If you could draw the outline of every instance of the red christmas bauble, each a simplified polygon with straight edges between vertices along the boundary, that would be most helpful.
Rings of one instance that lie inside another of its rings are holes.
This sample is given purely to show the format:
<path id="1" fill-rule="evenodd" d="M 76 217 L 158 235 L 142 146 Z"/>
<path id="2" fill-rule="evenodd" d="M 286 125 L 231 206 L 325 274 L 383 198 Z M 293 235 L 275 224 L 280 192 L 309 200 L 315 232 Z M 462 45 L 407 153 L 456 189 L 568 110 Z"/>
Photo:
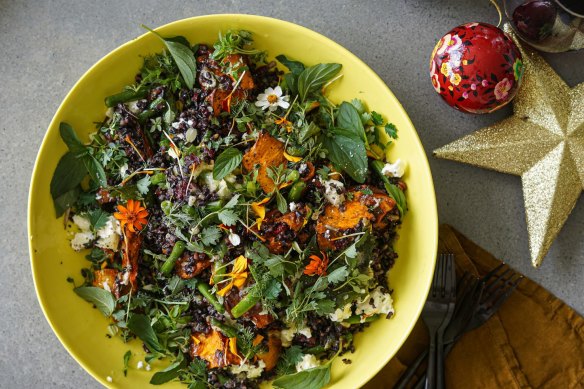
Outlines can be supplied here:
<path id="1" fill-rule="evenodd" d="M 469 23 L 454 28 L 438 42 L 432 54 L 430 65 L 430 71 L 432 83 L 435 89 L 449 105 L 464 112 L 475 113 L 489 113 L 501 108 L 512 100 L 518 89 L 523 73 L 523 66 L 521 54 L 514 42 L 501 30 L 495 26 L 483 23 Z"/>

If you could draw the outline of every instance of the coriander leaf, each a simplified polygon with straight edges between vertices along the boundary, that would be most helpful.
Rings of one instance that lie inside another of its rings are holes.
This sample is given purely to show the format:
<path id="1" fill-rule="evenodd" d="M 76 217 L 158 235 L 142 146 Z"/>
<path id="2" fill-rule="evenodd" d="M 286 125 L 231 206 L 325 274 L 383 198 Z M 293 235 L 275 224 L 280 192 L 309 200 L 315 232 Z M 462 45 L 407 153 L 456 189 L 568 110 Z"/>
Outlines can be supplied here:
<path id="1" fill-rule="evenodd" d="M 284 55 L 280 55 L 276 56 L 277 60 L 289 69 L 292 74 L 296 76 L 300 75 L 305 68 L 304 64 L 298 61 L 291 60 L 289 59 Z"/>
<path id="2" fill-rule="evenodd" d="M 393 139 L 397 139 L 398 138 L 397 131 L 397 127 L 392 123 L 387 123 L 384 128 L 385 131 L 388 136 Z"/>
<path id="3" fill-rule="evenodd" d="M 111 292 L 101 288 L 97 287 L 89 286 L 79 287 L 74 289 L 75 293 L 87 301 L 95 305 L 96 308 L 99 309 L 102 314 L 107 317 L 110 317 L 115 308 L 115 299 Z"/>
<path id="4" fill-rule="evenodd" d="M 218 213 L 218 216 L 220 220 L 223 224 L 227 226 L 231 226 L 236 224 L 238 219 L 238 215 L 233 211 L 229 209 L 224 209 Z"/>
<path id="5" fill-rule="evenodd" d="M 358 138 L 362 139 L 365 144 L 367 144 L 366 134 L 358 111 L 351 103 L 343 102 L 339 107 L 336 118 L 338 127 L 349 131 L 355 134 Z"/>
<path id="6" fill-rule="evenodd" d="M 354 258 L 357 256 L 357 252 L 355 243 L 352 244 L 352 245 L 347 248 L 344 252 L 345 256 L 349 258 Z"/>
<path id="7" fill-rule="evenodd" d="M 132 355 L 131 351 L 129 350 L 124 354 L 123 359 L 123 366 L 124 366 L 123 370 L 124 376 L 127 376 L 127 373 L 130 359 Z"/>
<path id="8" fill-rule="evenodd" d="M 145 175 L 144 177 L 137 181 L 136 186 L 137 184 L 137 188 L 140 193 L 140 194 L 145 195 L 148 193 L 149 189 L 149 185 L 151 184 L 151 180 L 149 175 Z"/>
<path id="9" fill-rule="evenodd" d="M 309 67 L 303 70 L 298 77 L 297 85 L 299 98 L 301 102 L 304 102 L 307 96 L 318 91 L 323 86 L 340 72 L 342 65 L 335 63 L 328 63 L 326 64 L 320 64 Z"/>
<path id="10" fill-rule="evenodd" d="M 265 287 L 263 291 L 263 295 L 265 299 L 272 300 L 276 300 L 282 290 L 282 288 L 281 283 L 277 280 L 272 278 L 267 282 Z"/>
<path id="11" fill-rule="evenodd" d="M 374 125 L 379 126 L 383 124 L 383 117 L 378 113 L 374 111 L 372 111 L 371 114 L 371 119 Z"/>
<path id="12" fill-rule="evenodd" d="M 103 210 L 98 208 L 89 213 L 89 220 L 94 230 L 97 230 L 105 226 L 110 215 L 108 212 L 103 211 Z"/>
<path id="13" fill-rule="evenodd" d="M 141 314 L 131 314 L 129 318 L 127 323 L 127 327 L 139 338 L 143 341 L 148 348 L 152 351 L 162 352 L 163 351 L 156 334 L 152 328 L 150 319 L 148 316 Z"/>
<path id="14" fill-rule="evenodd" d="M 87 153 L 88 148 L 80 141 L 77 135 L 71 126 L 67 123 L 61 121 L 59 128 L 61 137 L 69 149 L 73 154 L 78 157 Z"/>
<path id="15" fill-rule="evenodd" d="M 193 51 L 191 49 L 188 45 L 184 45 L 178 37 L 168 38 L 164 38 L 157 32 L 143 25 L 142 27 L 153 33 L 161 39 L 166 46 L 177 66 L 182 76 L 186 86 L 189 88 L 193 88 L 195 82 L 196 68 L 196 64 Z"/>
<path id="16" fill-rule="evenodd" d="M 347 270 L 347 266 L 342 266 L 330 272 L 327 277 L 329 282 L 333 284 L 336 284 L 345 281 L 345 280 L 349 274 L 349 271 Z"/>
<path id="17" fill-rule="evenodd" d="M 204 228 L 201 233 L 200 237 L 203 244 L 207 246 L 216 244 L 221 236 L 221 232 L 219 228 L 215 226 L 209 226 L 211 227 Z"/>
<path id="18" fill-rule="evenodd" d="M 332 313 L 335 311 L 336 306 L 335 302 L 329 299 L 321 299 L 316 303 L 316 307 L 315 309 L 316 313 L 322 316 Z"/>
<path id="19" fill-rule="evenodd" d="M 239 166 L 243 158 L 241 151 L 236 148 L 232 147 L 223 151 L 217 158 L 214 165 L 213 170 L 213 178 L 216 180 L 221 180 L 234 170 Z"/>
<path id="20" fill-rule="evenodd" d="M 329 130 L 329 136 L 324 136 L 322 143 L 328 151 L 328 156 L 330 160 L 344 171 L 350 175 L 353 179 L 359 183 L 363 183 L 367 177 L 368 168 L 366 151 L 364 143 L 352 133 L 346 130 L 333 128 Z"/>
<path id="21" fill-rule="evenodd" d="M 150 381 L 150 384 L 155 385 L 160 385 L 172 380 L 178 377 L 180 372 L 186 365 L 186 361 L 182 355 L 184 354 L 179 354 L 180 358 L 163 370 L 158 372 L 153 375 Z"/>
<path id="22" fill-rule="evenodd" d="M 286 389 L 318 389 L 322 388 L 330 382 L 330 370 L 331 364 L 330 362 L 324 365 L 292 374 L 283 376 L 273 381 L 273 385 L 277 388 Z"/>

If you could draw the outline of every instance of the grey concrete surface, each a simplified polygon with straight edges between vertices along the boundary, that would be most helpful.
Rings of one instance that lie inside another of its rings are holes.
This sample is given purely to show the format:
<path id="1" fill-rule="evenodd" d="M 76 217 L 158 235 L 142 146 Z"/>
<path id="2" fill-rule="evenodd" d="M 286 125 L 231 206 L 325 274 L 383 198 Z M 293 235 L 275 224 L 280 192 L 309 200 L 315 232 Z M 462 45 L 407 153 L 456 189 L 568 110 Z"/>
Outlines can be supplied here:
<path id="1" fill-rule="evenodd" d="M 26 217 L 27 194 L 33 163 L 46 128 L 62 99 L 80 76 L 95 62 L 115 47 L 141 34 L 140 22 L 154 27 L 189 16 L 217 13 L 247 13 L 271 16 L 300 24 L 328 36 L 356 54 L 382 77 L 405 107 L 417 129 L 427 152 L 510 114 L 510 109 L 486 116 L 470 116 L 455 111 L 443 104 L 433 90 L 428 75 L 428 58 L 437 39 L 457 24 L 475 21 L 496 23 L 497 16 L 486 0 L 295 1 L 291 0 L 171 1 L 64 1 L 0 0 L 0 208 L 0 254 L 2 269 L 0 273 L 0 388 L 91 388 L 99 386 L 67 353 L 51 331 L 37 302 L 31 277 L 27 246 Z M 520 179 L 452 162 L 430 158 L 436 189 L 441 222 L 449 223 L 486 248 L 547 288 L 580 312 L 584 312 L 584 200 L 580 200 L 540 269 L 531 269 Z M 551 63 L 571 86 L 584 81 L 584 51 L 546 56 Z"/>

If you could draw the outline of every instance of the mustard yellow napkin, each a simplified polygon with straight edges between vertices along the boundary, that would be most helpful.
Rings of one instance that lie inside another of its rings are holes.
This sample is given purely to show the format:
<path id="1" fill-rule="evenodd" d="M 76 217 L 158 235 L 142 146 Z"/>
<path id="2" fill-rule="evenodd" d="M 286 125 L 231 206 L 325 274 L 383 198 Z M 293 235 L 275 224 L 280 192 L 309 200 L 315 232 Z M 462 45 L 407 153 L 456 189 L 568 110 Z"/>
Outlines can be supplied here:
<path id="1" fill-rule="evenodd" d="M 522 388 L 584 388 L 584 318 L 536 283 L 525 278 L 516 291 L 500 309 L 498 313 L 480 328 L 464 335 L 452 350 L 446 361 L 445 379 L 447 388 L 503 388 L 507 389 Z M 439 252 L 455 254 L 458 275 L 467 271 L 481 277 L 501 262 L 448 225 L 441 225 L 440 230 Z M 426 346 L 428 339 L 424 324 L 420 319 L 399 353 L 363 388 L 368 389 L 391 388 L 415 358 Z"/>

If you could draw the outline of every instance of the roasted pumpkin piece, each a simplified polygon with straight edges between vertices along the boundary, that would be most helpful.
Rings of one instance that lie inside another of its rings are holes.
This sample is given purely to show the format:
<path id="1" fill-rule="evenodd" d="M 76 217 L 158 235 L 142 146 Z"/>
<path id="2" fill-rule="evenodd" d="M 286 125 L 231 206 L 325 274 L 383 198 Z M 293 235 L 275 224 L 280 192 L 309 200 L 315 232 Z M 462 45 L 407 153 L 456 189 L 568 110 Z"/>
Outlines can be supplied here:
<path id="1" fill-rule="evenodd" d="M 94 277 L 92 285 L 106 290 L 111 292 L 115 294 L 116 287 L 116 280 L 118 273 L 118 271 L 114 269 L 104 269 L 100 270 L 94 271 Z"/>
<path id="2" fill-rule="evenodd" d="M 228 103 L 229 105 L 228 99 L 230 92 L 226 90 L 218 89 L 215 89 L 211 95 L 209 95 L 208 99 L 210 103 L 213 108 L 213 112 L 214 116 L 219 116 L 222 112 L 226 112 L 229 110 Z"/>
<path id="3" fill-rule="evenodd" d="M 271 193 L 275 187 L 273 180 L 268 175 L 268 168 L 273 168 L 287 163 L 284 153 L 285 148 L 283 143 L 276 139 L 266 132 L 262 132 L 253 147 L 247 151 L 243 158 L 243 166 L 246 171 L 250 172 L 259 167 L 257 181 L 263 189 L 265 193 Z"/>
<path id="4" fill-rule="evenodd" d="M 305 225 L 310 217 L 311 209 L 306 205 L 302 204 L 297 206 L 295 210 L 282 215 L 277 211 L 273 211 L 269 213 L 263 223 L 259 233 L 265 240 L 265 244 L 272 253 L 277 254 L 281 254 L 287 251 L 291 246 L 292 242 L 296 240 L 298 234 Z"/>
<path id="5" fill-rule="evenodd" d="M 371 220 L 375 217 L 369 212 L 367 207 L 357 200 L 344 201 L 340 208 L 330 204 L 326 206 L 323 214 L 319 217 L 316 226 L 317 240 L 320 250 L 335 250 L 344 247 L 349 243 L 350 239 L 342 239 L 342 236 L 355 232 L 363 225 L 363 220 Z"/>
<path id="6" fill-rule="evenodd" d="M 196 333 L 191 336 L 191 347 L 190 351 L 191 357 L 198 357 L 208 362 L 209 368 L 222 368 L 231 364 L 236 364 L 240 362 L 240 357 L 230 351 L 229 342 L 229 338 L 222 335 L 219 331 L 211 330 L 208 334 L 202 333 Z"/>
<path id="7" fill-rule="evenodd" d="M 229 67 L 231 75 L 236 82 L 241 76 L 242 78 L 238 87 L 244 90 L 252 90 L 255 86 L 252 76 L 246 63 L 244 57 L 239 54 L 230 54 L 223 59 L 222 64 Z"/>
<path id="8" fill-rule="evenodd" d="M 200 274 L 204 270 L 211 266 L 211 262 L 209 258 L 206 254 L 202 253 L 193 253 L 187 252 L 182 255 L 178 260 L 175 265 L 175 269 L 180 278 L 185 279 L 190 279 Z"/>
<path id="9" fill-rule="evenodd" d="M 360 189 L 356 191 L 352 191 L 349 193 L 353 193 L 353 199 L 357 200 L 368 208 L 369 212 L 373 214 L 374 218 L 373 227 L 375 229 L 382 229 L 388 226 L 390 221 L 399 219 L 399 215 L 396 211 L 396 204 L 395 200 L 377 188 L 371 187 L 367 187 L 368 191 L 365 193 Z"/>
<path id="10" fill-rule="evenodd" d="M 131 287 L 131 291 L 133 292 L 137 291 L 138 285 L 137 286 L 138 265 L 142 240 L 142 235 L 128 231 L 126 232 L 122 245 L 122 271 L 118 273 L 118 283 L 124 290 L 129 284 Z M 125 294 L 123 290 L 121 294 Z"/>
<path id="11" fill-rule="evenodd" d="M 281 341 L 276 331 L 270 331 L 268 336 L 267 349 L 265 352 L 257 354 L 258 359 L 263 360 L 266 366 L 264 370 L 270 371 L 276 366 L 281 353 L 282 346 Z"/>

